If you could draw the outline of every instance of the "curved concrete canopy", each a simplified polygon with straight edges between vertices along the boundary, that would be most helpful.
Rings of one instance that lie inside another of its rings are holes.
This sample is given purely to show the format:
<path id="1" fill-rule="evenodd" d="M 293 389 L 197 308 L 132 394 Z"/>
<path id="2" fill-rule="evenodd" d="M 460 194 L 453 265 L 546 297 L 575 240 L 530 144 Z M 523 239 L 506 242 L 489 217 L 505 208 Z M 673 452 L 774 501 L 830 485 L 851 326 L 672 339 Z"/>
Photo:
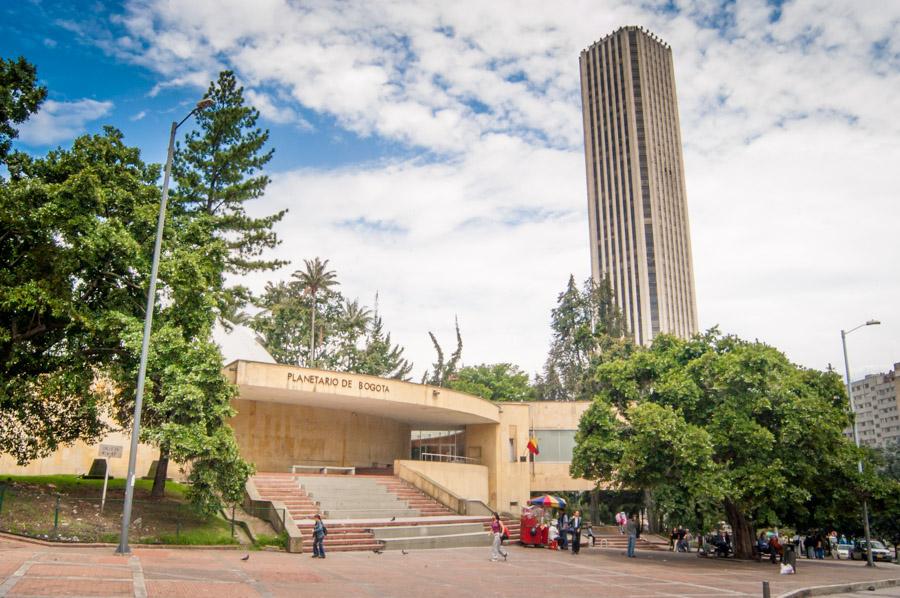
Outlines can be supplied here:
<path id="1" fill-rule="evenodd" d="M 363 413 L 393 419 L 418 427 L 450 427 L 471 424 L 499 423 L 500 411 L 497 405 L 481 398 L 448 389 L 370 376 L 239 360 L 227 364 L 224 371 L 229 380 L 239 387 L 241 399 L 263 402 L 274 402 Z"/>

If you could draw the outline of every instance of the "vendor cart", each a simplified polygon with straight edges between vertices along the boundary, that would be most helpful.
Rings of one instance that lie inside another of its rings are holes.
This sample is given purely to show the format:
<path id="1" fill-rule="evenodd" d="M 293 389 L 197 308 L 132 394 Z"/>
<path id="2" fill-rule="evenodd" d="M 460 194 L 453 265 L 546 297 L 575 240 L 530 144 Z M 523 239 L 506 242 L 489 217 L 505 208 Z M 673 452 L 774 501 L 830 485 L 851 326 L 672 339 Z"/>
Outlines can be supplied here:
<path id="1" fill-rule="evenodd" d="M 542 507 L 533 506 L 523 508 L 520 523 L 520 543 L 525 546 L 544 547 L 548 545 L 548 526 L 543 523 L 543 511 Z"/>

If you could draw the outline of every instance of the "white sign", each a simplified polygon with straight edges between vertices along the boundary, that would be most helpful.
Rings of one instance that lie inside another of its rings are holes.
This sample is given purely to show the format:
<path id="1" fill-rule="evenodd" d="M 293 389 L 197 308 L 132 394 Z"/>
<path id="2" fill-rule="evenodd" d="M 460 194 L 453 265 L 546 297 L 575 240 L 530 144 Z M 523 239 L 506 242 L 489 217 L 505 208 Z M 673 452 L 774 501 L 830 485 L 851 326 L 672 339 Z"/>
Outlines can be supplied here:
<path id="1" fill-rule="evenodd" d="M 119 445 L 99 444 L 99 456 L 109 458 L 121 458 L 123 454 L 123 446 Z"/>

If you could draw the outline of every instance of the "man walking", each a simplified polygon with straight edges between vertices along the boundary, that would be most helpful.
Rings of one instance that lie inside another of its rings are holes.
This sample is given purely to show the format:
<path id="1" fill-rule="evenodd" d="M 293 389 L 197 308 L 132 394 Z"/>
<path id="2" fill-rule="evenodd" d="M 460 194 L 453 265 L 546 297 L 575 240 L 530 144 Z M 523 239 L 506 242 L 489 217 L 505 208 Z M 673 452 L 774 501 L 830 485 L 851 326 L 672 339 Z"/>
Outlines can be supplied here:
<path id="1" fill-rule="evenodd" d="M 635 558 L 635 547 L 638 530 L 638 525 L 633 514 L 628 519 L 626 526 L 626 533 L 628 538 L 627 553 L 627 558 Z"/>
<path id="2" fill-rule="evenodd" d="M 570 523 L 570 527 L 572 534 L 572 554 L 575 555 L 579 554 L 580 550 L 580 538 L 582 523 L 582 518 L 579 510 L 576 510 Z"/>
<path id="3" fill-rule="evenodd" d="M 327 534 L 327 530 L 319 514 L 314 515 L 315 522 L 313 532 L 313 558 L 326 558 L 324 546 L 323 542 L 324 538 Z"/>

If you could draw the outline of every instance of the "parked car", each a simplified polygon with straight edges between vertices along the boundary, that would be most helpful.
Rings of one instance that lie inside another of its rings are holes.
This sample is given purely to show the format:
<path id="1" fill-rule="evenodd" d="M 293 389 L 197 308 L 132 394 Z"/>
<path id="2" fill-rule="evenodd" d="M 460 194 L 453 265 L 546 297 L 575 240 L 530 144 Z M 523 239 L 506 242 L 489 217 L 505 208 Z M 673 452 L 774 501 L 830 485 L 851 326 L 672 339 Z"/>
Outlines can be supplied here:
<path id="1" fill-rule="evenodd" d="M 848 543 L 841 543 L 837 545 L 838 559 L 847 559 L 851 558 L 851 552 L 853 549 L 853 545 Z"/>
<path id="2" fill-rule="evenodd" d="M 890 562 L 892 559 L 892 552 L 886 548 L 884 544 L 877 540 L 871 540 L 872 552 L 872 557 L 873 561 L 885 561 Z M 866 541 L 856 541 L 850 555 L 851 560 L 859 559 L 860 560 L 867 560 Z"/>

